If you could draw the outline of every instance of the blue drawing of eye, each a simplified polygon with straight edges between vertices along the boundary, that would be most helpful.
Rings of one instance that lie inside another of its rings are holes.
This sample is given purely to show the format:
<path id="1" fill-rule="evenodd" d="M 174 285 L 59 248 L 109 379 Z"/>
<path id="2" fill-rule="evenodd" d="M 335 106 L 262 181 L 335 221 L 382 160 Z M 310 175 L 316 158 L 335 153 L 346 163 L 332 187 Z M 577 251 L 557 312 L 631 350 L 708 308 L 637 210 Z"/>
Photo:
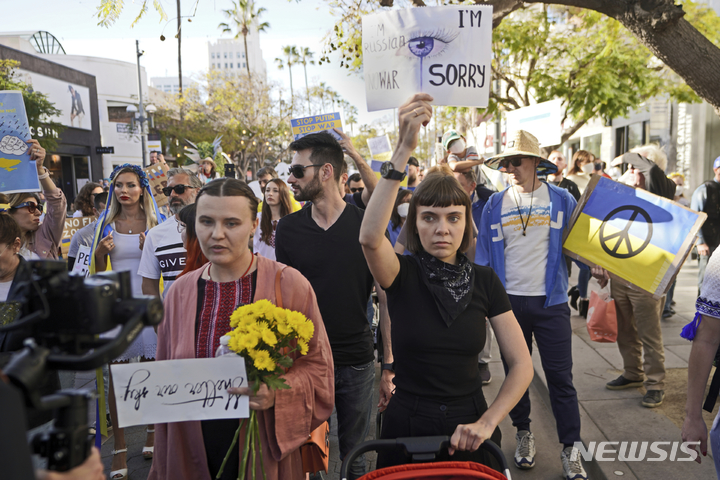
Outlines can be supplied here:
<path id="1" fill-rule="evenodd" d="M 420 37 L 412 39 L 408 42 L 407 46 L 411 53 L 418 57 L 425 57 L 429 55 L 432 51 L 434 47 L 434 39 L 431 37 Z"/>
<path id="2" fill-rule="evenodd" d="M 458 37 L 459 32 L 448 31 L 443 29 L 433 31 L 415 32 L 409 36 L 409 40 L 403 45 L 398 48 L 397 54 L 411 58 L 420 58 L 420 59 L 438 56 L 445 52 L 449 44 Z"/>

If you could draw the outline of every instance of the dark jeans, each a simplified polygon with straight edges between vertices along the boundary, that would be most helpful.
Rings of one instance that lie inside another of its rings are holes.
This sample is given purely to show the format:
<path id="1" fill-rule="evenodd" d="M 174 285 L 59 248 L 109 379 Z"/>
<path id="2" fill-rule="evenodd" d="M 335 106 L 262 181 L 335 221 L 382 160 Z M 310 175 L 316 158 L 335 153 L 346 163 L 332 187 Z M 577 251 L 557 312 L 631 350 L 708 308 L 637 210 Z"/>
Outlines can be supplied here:
<path id="1" fill-rule="evenodd" d="M 674 295 L 675 286 L 676 284 L 676 280 L 674 280 L 673 283 L 667 293 L 663 311 L 663 313 L 667 313 L 671 311 L 672 307 L 672 303 Z"/>
<path id="2" fill-rule="evenodd" d="M 369 431 L 373 400 L 373 387 L 375 375 L 374 360 L 369 363 L 357 366 L 335 366 L 334 370 L 335 378 L 335 409 L 337 413 L 339 446 L 340 450 L 341 461 L 349 451 L 357 445 L 365 441 Z M 350 478 L 357 478 L 365 474 L 365 459 L 364 454 L 354 462 L 350 469 Z"/>
<path id="3" fill-rule="evenodd" d="M 396 391 L 384 414 L 381 438 L 388 439 L 445 435 L 452 436 L 457 426 L 476 422 L 487 409 L 487 404 L 481 390 L 477 395 L 460 399 L 432 400 Z M 472 452 L 457 452 L 451 457 L 446 451 L 440 453 L 436 461 L 471 461 L 483 464 L 495 469 L 500 469 L 494 458 L 483 450 Z M 377 468 L 410 463 L 412 458 L 402 451 L 378 452 Z M 499 428 L 496 428 L 490 438 L 500 447 L 502 437 Z"/>
<path id="4" fill-rule="evenodd" d="M 588 288 L 589 282 L 591 278 L 591 271 L 588 269 L 579 269 L 578 279 L 578 283 L 577 285 L 578 291 L 580 298 L 584 299 L 588 299 Z"/>
<path id="5" fill-rule="evenodd" d="M 545 296 L 522 296 L 508 295 L 512 306 L 513 312 L 521 327 L 528 348 L 532 353 L 532 340 L 533 334 L 537 343 L 543 368 L 547 381 L 552 410 L 555 418 L 560 444 L 571 445 L 580 439 L 580 420 L 577 394 L 572 382 L 572 331 L 570 321 L 570 308 L 566 302 L 544 309 Z M 510 413 L 513 424 L 518 430 L 529 430 L 531 405 L 528 390 Z M 503 358 L 503 364 L 507 375 L 508 367 Z"/>

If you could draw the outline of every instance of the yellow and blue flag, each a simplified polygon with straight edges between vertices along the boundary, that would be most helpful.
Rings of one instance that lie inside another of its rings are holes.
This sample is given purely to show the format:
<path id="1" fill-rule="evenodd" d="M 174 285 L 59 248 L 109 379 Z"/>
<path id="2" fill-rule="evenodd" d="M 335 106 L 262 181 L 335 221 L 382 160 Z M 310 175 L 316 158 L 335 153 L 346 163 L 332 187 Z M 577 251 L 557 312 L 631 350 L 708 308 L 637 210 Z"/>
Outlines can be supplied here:
<path id="1" fill-rule="evenodd" d="M 578 213 L 564 244 L 564 249 L 585 262 L 601 266 L 618 277 L 656 296 L 661 296 L 692 247 L 698 230 L 707 216 L 683 207 L 665 198 L 601 177 L 587 187 L 592 189 L 584 204 L 577 206 L 582 210 Z"/>

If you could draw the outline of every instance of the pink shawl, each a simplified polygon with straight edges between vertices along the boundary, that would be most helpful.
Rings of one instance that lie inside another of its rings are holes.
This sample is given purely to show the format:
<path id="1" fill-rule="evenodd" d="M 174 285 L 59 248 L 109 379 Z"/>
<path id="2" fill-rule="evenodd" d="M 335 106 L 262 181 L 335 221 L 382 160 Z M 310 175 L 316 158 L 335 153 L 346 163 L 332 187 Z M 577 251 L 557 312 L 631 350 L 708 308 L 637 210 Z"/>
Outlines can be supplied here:
<path id="1" fill-rule="evenodd" d="M 281 286 L 284 307 L 301 312 L 314 321 L 315 333 L 309 345 L 309 353 L 305 356 L 298 356 L 293 366 L 284 377 L 291 389 L 276 391 L 274 407 L 258 414 L 265 470 L 268 480 L 288 480 L 304 478 L 299 447 L 308 439 L 310 432 L 330 417 L 334 403 L 334 369 L 330 346 L 311 284 L 296 270 L 287 266 L 282 273 Z M 148 480 L 210 480 L 200 421 L 161 424 L 155 426 L 155 453 Z M 164 318 L 158 330 L 157 360 L 195 358 L 195 326 L 197 306 L 198 281 L 204 266 L 176 280 L 170 288 L 164 302 L 165 309 Z M 267 299 L 275 303 L 275 275 L 284 265 L 262 257 L 257 257 L 257 285 L 254 300 Z M 238 447 L 242 456 L 243 443 L 241 434 Z M 258 464 L 257 478 L 262 478 Z"/>

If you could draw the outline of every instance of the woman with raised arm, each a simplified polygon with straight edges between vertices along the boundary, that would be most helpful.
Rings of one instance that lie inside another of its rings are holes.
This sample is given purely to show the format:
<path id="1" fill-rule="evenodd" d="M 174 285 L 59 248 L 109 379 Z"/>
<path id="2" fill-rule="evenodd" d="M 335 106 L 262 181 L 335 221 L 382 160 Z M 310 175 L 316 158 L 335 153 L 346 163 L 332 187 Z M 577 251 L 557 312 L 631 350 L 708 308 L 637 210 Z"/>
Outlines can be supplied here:
<path id="1" fill-rule="evenodd" d="M 383 164 L 382 175 L 366 210 L 360 233 L 360 241 L 372 275 L 387 293 L 391 327 L 395 392 L 386 409 L 381 438 L 442 435 L 452 436 L 449 454 L 456 460 L 493 464 L 492 459 L 478 448 L 487 439 L 500 442 L 499 423 L 522 397 L 533 376 L 532 362 L 521 331 L 501 282 L 492 269 L 473 264 L 461 253 L 472 239 L 471 203 L 468 196 L 454 177 L 440 171 L 426 176 L 412 197 L 406 222 L 410 227 L 407 246 L 413 255 L 407 256 L 396 255 L 385 232 L 408 158 L 417 145 L 419 128 L 430 121 L 432 96 L 417 93 L 399 109 L 399 140 L 391 161 Z M 485 343 L 485 317 L 490 319 L 509 372 L 494 402 L 488 407 L 483 394 L 476 360 Z M 377 466 L 387 466 L 406 462 L 403 454 L 380 454 Z"/>
<path id="2" fill-rule="evenodd" d="M 39 181 L 47 203 L 43 204 L 39 193 L 18 193 L 8 195 L 9 213 L 17 223 L 21 230 L 21 243 L 20 254 L 27 260 L 47 259 L 52 260 L 58 259 L 58 250 L 62 237 L 67 206 L 67 202 L 62 190 L 58 188 L 53 181 L 47 168 L 43 166 L 46 152 L 34 138 L 28 141 L 31 160 L 35 160 Z M 44 207 L 47 207 L 46 214 L 41 224 L 40 220 Z"/>

